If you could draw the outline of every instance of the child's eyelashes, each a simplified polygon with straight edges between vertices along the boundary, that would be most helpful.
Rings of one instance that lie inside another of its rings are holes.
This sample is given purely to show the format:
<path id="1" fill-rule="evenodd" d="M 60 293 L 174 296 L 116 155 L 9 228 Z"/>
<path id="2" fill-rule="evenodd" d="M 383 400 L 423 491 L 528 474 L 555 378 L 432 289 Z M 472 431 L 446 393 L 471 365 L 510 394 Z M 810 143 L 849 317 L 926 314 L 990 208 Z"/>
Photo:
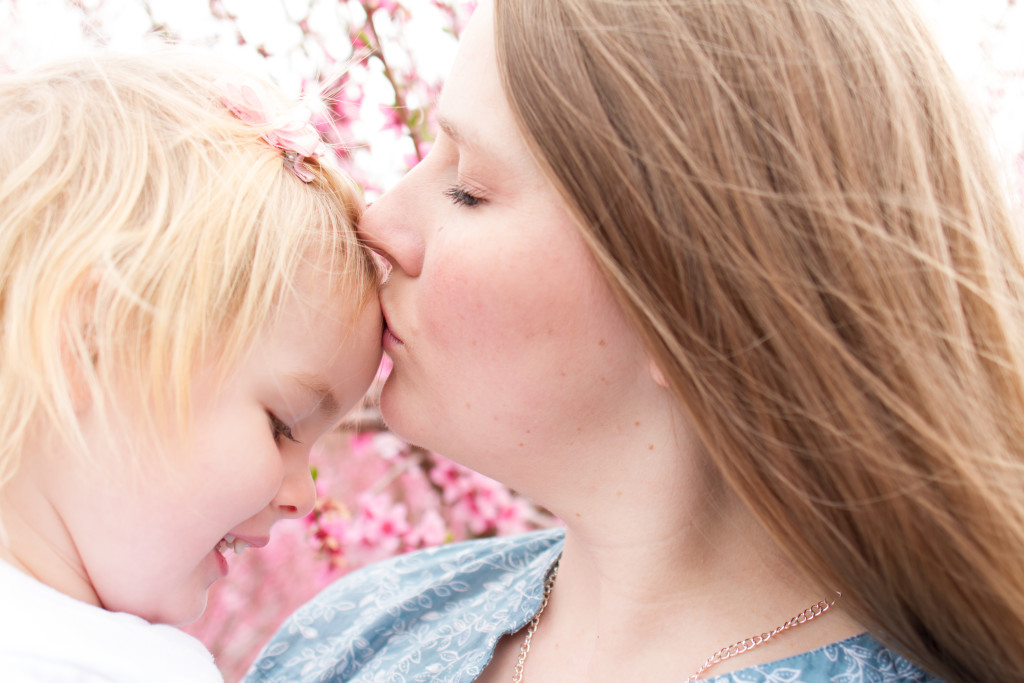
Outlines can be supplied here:
<path id="1" fill-rule="evenodd" d="M 444 193 L 455 205 L 460 206 L 473 207 L 479 205 L 484 199 L 470 193 L 467 189 L 459 185 L 451 185 Z"/>
<path id="2" fill-rule="evenodd" d="M 295 443 L 300 443 L 293 435 L 291 427 L 279 419 L 272 413 L 268 411 L 267 413 L 275 442 L 280 444 L 282 439 L 286 439 Z"/>

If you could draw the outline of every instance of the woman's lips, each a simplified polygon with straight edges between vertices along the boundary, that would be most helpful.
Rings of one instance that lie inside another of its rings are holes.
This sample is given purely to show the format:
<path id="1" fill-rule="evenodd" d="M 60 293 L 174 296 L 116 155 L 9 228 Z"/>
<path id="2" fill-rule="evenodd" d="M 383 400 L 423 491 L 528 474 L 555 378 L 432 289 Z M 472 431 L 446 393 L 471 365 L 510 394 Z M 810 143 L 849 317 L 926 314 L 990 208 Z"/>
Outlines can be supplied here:
<path id="1" fill-rule="evenodd" d="M 394 334 L 389 323 L 386 311 L 382 311 L 383 313 L 384 322 L 382 336 L 382 345 L 386 351 L 390 348 L 396 348 L 405 345 L 401 338 Z"/>
<path id="2" fill-rule="evenodd" d="M 404 346 L 402 340 L 392 333 L 389 327 L 385 325 L 382 336 L 382 345 L 385 350 L 388 350 Z"/>

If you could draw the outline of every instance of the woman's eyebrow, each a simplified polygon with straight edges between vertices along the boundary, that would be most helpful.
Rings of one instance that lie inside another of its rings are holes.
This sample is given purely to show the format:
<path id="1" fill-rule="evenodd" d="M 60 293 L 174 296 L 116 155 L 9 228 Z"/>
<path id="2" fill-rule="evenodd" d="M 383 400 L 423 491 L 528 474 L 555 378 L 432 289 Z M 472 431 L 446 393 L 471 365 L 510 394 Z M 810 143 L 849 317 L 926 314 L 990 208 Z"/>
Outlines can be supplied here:
<path id="1" fill-rule="evenodd" d="M 472 135 L 467 135 L 465 131 L 457 126 L 452 120 L 442 115 L 438 117 L 438 125 L 441 130 L 458 145 L 468 147 L 478 151 L 484 149 L 478 138 Z"/>
<path id="2" fill-rule="evenodd" d="M 461 142 L 462 138 L 460 133 L 452 121 L 440 115 L 437 120 L 440 128 L 446 135 L 456 142 Z"/>

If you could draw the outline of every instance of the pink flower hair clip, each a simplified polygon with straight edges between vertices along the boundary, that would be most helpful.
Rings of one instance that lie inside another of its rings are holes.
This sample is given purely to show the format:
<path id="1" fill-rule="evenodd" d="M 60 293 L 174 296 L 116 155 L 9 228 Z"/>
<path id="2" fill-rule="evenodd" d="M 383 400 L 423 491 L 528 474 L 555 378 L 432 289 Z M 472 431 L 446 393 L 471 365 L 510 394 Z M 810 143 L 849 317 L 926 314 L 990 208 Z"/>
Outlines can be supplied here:
<path id="1" fill-rule="evenodd" d="M 271 129 L 262 137 L 266 142 L 283 151 L 285 166 L 304 182 L 311 182 L 315 176 L 304 164 L 306 158 L 320 159 L 326 155 L 327 148 L 311 121 L 312 113 L 307 106 L 299 106 L 287 112 L 282 112 L 272 101 L 259 84 L 249 81 L 230 81 L 221 79 L 214 84 L 221 91 L 221 101 L 238 119 L 262 127 L 266 126 Z"/>

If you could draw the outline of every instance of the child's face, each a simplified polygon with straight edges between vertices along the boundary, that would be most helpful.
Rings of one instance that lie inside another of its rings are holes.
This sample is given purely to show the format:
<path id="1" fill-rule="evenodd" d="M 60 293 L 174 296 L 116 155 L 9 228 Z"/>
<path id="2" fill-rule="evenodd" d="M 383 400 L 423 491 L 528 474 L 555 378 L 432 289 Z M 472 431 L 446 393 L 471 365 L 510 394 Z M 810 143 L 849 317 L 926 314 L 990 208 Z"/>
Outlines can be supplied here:
<path id="1" fill-rule="evenodd" d="M 253 349 L 219 389 L 203 376 L 196 378 L 192 398 L 194 413 L 192 438 L 164 445 L 167 467 L 147 467 L 140 481 L 113 464 L 118 458 L 102 457 L 86 472 L 60 474 L 51 484 L 59 488 L 55 497 L 98 603 L 109 610 L 132 612 L 153 622 L 185 624 L 202 614 L 210 585 L 229 571 L 223 556 L 234 552 L 221 541 L 232 536 L 236 547 L 266 545 L 272 525 L 282 518 L 301 518 L 311 511 L 316 497 L 308 463 L 310 449 L 363 395 L 374 377 L 380 358 L 381 315 L 374 296 L 351 330 L 341 300 L 331 300 L 312 282 L 301 282 L 297 292 L 285 301 L 281 322 L 257 338 Z M 111 439 L 85 416 L 83 426 L 98 456 L 105 456 L 104 449 L 127 450 L 139 423 L 131 419 L 131 401 L 113 404 L 117 432 L 127 437 Z M 132 453 L 136 462 L 144 462 L 159 454 Z"/>

